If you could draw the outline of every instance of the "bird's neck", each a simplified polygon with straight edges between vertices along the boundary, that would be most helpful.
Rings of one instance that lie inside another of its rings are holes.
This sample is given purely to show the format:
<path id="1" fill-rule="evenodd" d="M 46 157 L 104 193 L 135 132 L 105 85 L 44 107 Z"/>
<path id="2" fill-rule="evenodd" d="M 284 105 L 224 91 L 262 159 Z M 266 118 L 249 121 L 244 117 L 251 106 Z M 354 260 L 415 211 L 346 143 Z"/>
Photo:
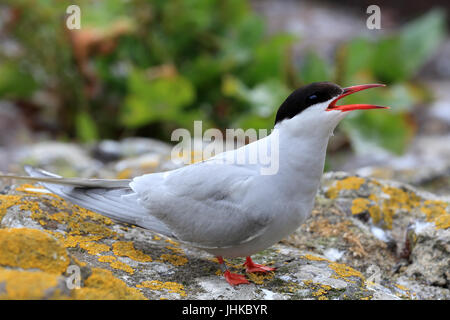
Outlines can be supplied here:
<path id="1" fill-rule="evenodd" d="M 282 125 L 275 128 L 278 132 L 272 138 L 278 140 L 279 146 L 279 167 L 278 172 L 273 179 L 280 179 L 282 183 L 278 184 L 284 186 L 286 193 L 298 193 L 300 197 L 304 197 L 309 199 L 314 197 L 317 191 L 324 168 L 327 147 L 329 139 L 333 132 L 334 126 L 325 128 L 291 127 Z"/>

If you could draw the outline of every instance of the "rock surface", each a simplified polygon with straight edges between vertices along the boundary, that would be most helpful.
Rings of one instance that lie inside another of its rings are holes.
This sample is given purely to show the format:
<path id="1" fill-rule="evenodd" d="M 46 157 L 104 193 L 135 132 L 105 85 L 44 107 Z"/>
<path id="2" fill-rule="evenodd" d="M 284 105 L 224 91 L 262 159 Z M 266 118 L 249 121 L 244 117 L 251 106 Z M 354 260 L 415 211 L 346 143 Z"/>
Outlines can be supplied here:
<path id="1" fill-rule="evenodd" d="M 69 203 L 37 186 L 12 184 L 4 185 L 0 195 L 0 298 L 13 299 L 274 299 L 449 299 L 450 231 L 450 204 L 430 194 L 424 194 L 406 185 L 340 173 L 328 173 L 324 177 L 311 218 L 292 235 L 276 245 L 254 256 L 254 261 L 277 267 L 277 272 L 264 275 L 245 274 L 252 284 L 232 287 L 226 283 L 214 258 L 203 252 L 140 228 L 116 223 L 107 218 Z M 242 259 L 232 259 L 227 262 L 232 271 L 243 273 Z"/>

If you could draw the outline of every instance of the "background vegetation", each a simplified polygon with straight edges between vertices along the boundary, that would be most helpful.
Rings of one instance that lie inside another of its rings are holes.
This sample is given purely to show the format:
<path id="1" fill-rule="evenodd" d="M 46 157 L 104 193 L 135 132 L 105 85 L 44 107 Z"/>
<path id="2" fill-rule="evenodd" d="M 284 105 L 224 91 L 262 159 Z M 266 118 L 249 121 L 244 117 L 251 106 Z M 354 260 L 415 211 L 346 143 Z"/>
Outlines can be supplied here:
<path id="1" fill-rule="evenodd" d="M 362 152 L 370 146 L 401 154 L 414 132 L 414 126 L 409 117 L 411 108 L 430 99 L 429 92 L 414 79 L 422 65 L 430 59 L 445 35 L 445 19 L 443 11 L 433 10 L 407 24 L 395 34 L 375 39 L 363 38 L 350 39 L 338 48 L 332 62 L 309 50 L 300 61 L 293 58 L 291 47 L 301 39 L 286 33 L 268 34 L 263 18 L 254 13 L 245 0 L 140 0 L 76 1 L 82 9 L 82 30 L 69 32 L 65 27 L 67 3 L 61 1 L 7 0 L 3 7 L 10 12 L 8 21 L 4 22 L 3 29 L 13 45 L 0 51 L 0 98 L 13 101 L 34 117 L 36 127 L 52 132 L 58 137 L 87 141 L 136 135 L 151 136 L 167 140 L 172 130 L 178 127 L 192 128 L 193 120 L 204 120 L 203 128 L 211 127 L 272 128 L 275 111 L 291 90 L 308 82 L 330 80 L 344 86 L 365 83 L 386 83 L 388 88 L 368 91 L 345 99 L 391 106 L 391 112 L 368 112 L 352 114 L 341 127 L 356 151 Z"/>

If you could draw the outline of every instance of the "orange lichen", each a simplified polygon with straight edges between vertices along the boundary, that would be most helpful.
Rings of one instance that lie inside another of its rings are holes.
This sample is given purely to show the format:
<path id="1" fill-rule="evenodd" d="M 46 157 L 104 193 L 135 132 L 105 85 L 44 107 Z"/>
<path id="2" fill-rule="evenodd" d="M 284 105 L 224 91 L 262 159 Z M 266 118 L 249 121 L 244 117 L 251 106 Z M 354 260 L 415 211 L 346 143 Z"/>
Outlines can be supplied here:
<path id="1" fill-rule="evenodd" d="M 117 260 L 118 259 L 114 256 L 108 255 L 106 256 L 102 256 L 98 257 L 98 261 L 101 262 L 112 262 Z"/>
<path id="2" fill-rule="evenodd" d="M 336 199 L 339 194 L 341 190 L 358 190 L 361 186 L 366 180 L 363 178 L 362 178 L 354 176 L 340 180 L 336 181 L 335 185 L 329 188 L 329 189 L 326 194 L 330 199 Z"/>
<path id="3" fill-rule="evenodd" d="M 5 288 L 0 291 L 0 299 L 3 300 L 7 299 L 16 300 L 24 300 L 50 298 L 52 299 L 59 298 L 59 289 L 57 289 L 59 275 L 40 271 L 22 271 L 0 268 L 0 287 Z"/>
<path id="4" fill-rule="evenodd" d="M 450 210 L 448 210 L 449 205 L 447 202 L 435 200 L 428 200 L 424 201 L 423 205 L 420 210 L 426 215 L 426 220 L 430 222 L 434 222 L 437 229 L 445 229 L 450 227 Z"/>
<path id="5" fill-rule="evenodd" d="M 99 262 L 104 262 L 109 263 L 110 267 L 116 269 L 121 270 L 127 272 L 131 274 L 134 274 L 134 269 L 130 266 L 127 264 L 117 260 L 118 259 L 114 256 L 109 255 L 105 256 L 100 256 L 98 259 Z"/>
<path id="6" fill-rule="evenodd" d="M 307 254 L 303 256 L 302 257 L 308 260 L 315 261 L 324 261 L 329 262 L 331 261 L 325 258 L 315 256 L 308 254 Z"/>
<path id="7" fill-rule="evenodd" d="M 39 230 L 24 228 L 18 229 L 0 229 L 0 265 L 12 267 L 19 267 L 25 269 L 29 269 L 36 268 L 49 273 L 62 274 L 66 270 L 70 260 L 64 247 L 56 240 L 48 234 Z"/>
<path id="8" fill-rule="evenodd" d="M 166 248 L 174 252 L 175 253 L 180 254 L 184 254 L 184 250 L 178 247 L 168 246 L 166 246 Z"/>
<path id="9" fill-rule="evenodd" d="M 46 190 L 43 186 L 37 185 L 27 184 L 23 184 L 21 185 L 15 189 L 16 191 L 28 193 L 38 194 L 42 194 L 42 192 L 35 191 L 36 189 L 45 190 Z"/>
<path id="10" fill-rule="evenodd" d="M 170 239 L 166 239 L 165 242 L 167 242 L 173 245 L 174 246 L 179 246 L 179 242 L 178 244 L 177 242 Z"/>
<path id="11" fill-rule="evenodd" d="M 157 291 L 166 290 L 172 293 L 177 293 L 182 297 L 186 296 L 186 293 L 183 285 L 175 282 L 162 282 L 157 280 L 154 280 L 150 281 L 145 281 L 140 284 L 139 284 L 135 287 L 142 288 L 148 288 L 152 290 L 159 290 Z"/>
<path id="12" fill-rule="evenodd" d="M 434 221 L 437 230 L 438 229 L 445 229 L 450 228 L 450 214 L 445 214 L 447 215 L 442 215 L 436 218 Z"/>
<path id="13" fill-rule="evenodd" d="M 358 271 L 344 264 L 336 263 L 337 262 L 333 262 L 328 265 L 329 269 L 330 268 L 339 276 L 344 278 L 349 277 L 358 277 L 364 280 L 364 277 L 361 272 Z"/>
<path id="14" fill-rule="evenodd" d="M 160 258 L 161 260 L 166 261 L 167 261 L 173 265 L 178 266 L 180 266 L 186 264 L 188 261 L 188 259 L 184 257 L 176 255 L 164 254 L 162 254 Z"/>
<path id="15" fill-rule="evenodd" d="M 369 208 L 368 211 L 371 217 L 372 221 L 372 223 L 376 224 L 382 219 L 382 215 L 381 210 L 379 206 L 373 206 Z"/>
<path id="16" fill-rule="evenodd" d="M 121 170 L 117 175 L 117 179 L 127 179 L 131 178 L 132 174 L 132 170 L 128 168 Z"/>
<path id="17" fill-rule="evenodd" d="M 91 255 L 96 255 L 100 253 L 105 252 L 110 250 L 110 248 L 108 245 L 104 244 L 97 243 L 95 242 L 88 241 L 86 242 L 81 242 L 78 244 L 80 248 L 84 249 L 85 250 Z"/>
<path id="18" fill-rule="evenodd" d="M 134 288 L 129 287 L 121 280 L 116 278 L 110 271 L 97 268 L 92 268 L 93 273 L 86 280 L 83 288 L 73 290 L 73 296 L 75 299 L 86 300 L 142 300 L 146 299 L 140 291 Z"/>
<path id="19" fill-rule="evenodd" d="M 370 200 L 362 198 L 357 198 L 353 200 L 351 209 L 351 213 L 354 215 L 362 213 L 368 210 L 369 205 L 371 202 Z"/>
<path id="20" fill-rule="evenodd" d="M 320 296 L 321 296 L 327 293 L 327 291 L 321 288 L 320 288 L 316 291 L 312 292 L 312 295 L 317 297 Z"/>
<path id="21" fill-rule="evenodd" d="M 16 195 L 0 195 L 0 221 L 6 213 L 8 209 L 20 203 L 22 196 Z"/>
<path id="22" fill-rule="evenodd" d="M 118 241 L 112 244 L 114 254 L 118 256 L 123 256 L 131 258 L 133 260 L 140 262 L 151 262 L 152 258 L 141 251 L 134 248 L 133 242 Z"/>
<path id="23" fill-rule="evenodd" d="M 247 275 L 250 280 L 251 281 L 256 284 L 263 284 L 265 280 L 269 280 L 273 278 L 274 277 L 274 273 L 272 272 L 268 272 L 270 273 L 248 273 Z"/>
<path id="24" fill-rule="evenodd" d="M 312 290 L 312 296 L 317 297 L 318 300 L 328 300 L 328 298 L 326 295 L 332 288 L 331 286 L 318 283 L 315 283 L 311 280 L 305 280 L 302 282 Z"/>
<path id="25" fill-rule="evenodd" d="M 124 271 L 131 274 L 134 274 L 134 269 L 127 264 L 120 261 L 111 261 L 110 263 L 110 267 L 116 269 Z"/>
<path id="26" fill-rule="evenodd" d="M 55 236 L 59 239 L 58 240 L 62 242 L 65 247 L 73 248 L 79 245 L 81 249 L 81 243 L 96 241 L 100 240 L 104 237 L 100 236 L 81 236 L 77 235 L 73 236 L 74 235 L 67 235 L 65 238 L 62 234 L 59 236 Z"/>
<path id="27" fill-rule="evenodd" d="M 401 290 L 405 291 L 409 291 L 409 289 L 399 284 L 395 284 L 396 287 Z"/>

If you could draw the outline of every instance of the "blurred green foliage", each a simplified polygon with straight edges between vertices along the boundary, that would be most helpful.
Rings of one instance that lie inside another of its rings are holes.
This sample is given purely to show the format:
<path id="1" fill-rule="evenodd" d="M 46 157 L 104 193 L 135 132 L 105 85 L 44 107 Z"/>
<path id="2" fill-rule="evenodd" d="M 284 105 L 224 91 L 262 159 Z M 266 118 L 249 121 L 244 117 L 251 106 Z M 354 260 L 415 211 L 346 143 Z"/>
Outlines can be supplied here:
<path id="1" fill-rule="evenodd" d="M 413 107 L 430 99 L 429 92 L 414 79 L 420 69 L 432 56 L 445 37 L 445 15 L 443 11 L 434 9 L 402 27 L 397 33 L 375 39 L 361 38 L 352 39 L 338 48 L 335 60 L 333 65 L 312 52 L 307 55 L 303 62 L 300 73 L 304 82 L 318 81 L 330 79 L 343 86 L 347 86 L 364 83 L 383 83 L 389 85 L 385 88 L 367 91 L 344 98 L 341 103 L 371 103 L 391 107 L 390 112 L 371 111 L 353 112 L 346 117 L 341 127 L 347 134 L 356 152 L 364 153 L 379 149 L 383 149 L 399 154 L 403 152 L 414 133 L 414 129 L 409 114 Z"/>
<path id="2" fill-rule="evenodd" d="M 16 100 L 29 100 L 43 110 L 55 106 L 32 98 L 37 91 L 45 91 L 56 103 L 57 122 L 60 131 L 84 141 L 138 134 L 151 135 L 167 139 L 172 129 L 180 126 L 190 129 L 194 120 L 204 120 L 203 128 L 214 127 L 271 128 L 277 108 L 293 88 L 314 81 L 334 81 L 343 86 L 363 83 L 380 82 L 388 84 L 387 88 L 370 91 L 346 98 L 348 102 L 360 101 L 392 106 L 391 112 L 369 111 L 350 115 L 342 127 L 358 152 L 372 145 L 398 153 L 402 152 L 413 132 L 406 116 L 411 107 L 427 98 L 421 87 L 413 84 L 411 80 L 436 49 L 444 34 L 445 17 L 441 11 L 432 11 L 405 26 L 398 33 L 374 40 L 363 38 L 354 39 L 338 48 L 334 61 L 328 61 L 312 51 L 306 52 L 298 68 L 290 55 L 290 49 L 294 43 L 301 40 L 287 33 L 267 34 L 264 20 L 253 12 L 245 0 L 111 0 L 105 1 L 83 0 L 75 2 L 81 7 L 81 31 L 67 31 L 65 24 L 67 4 L 61 1 L 5 0 L 13 18 L 5 28 L 20 47 L 19 54 L 0 56 L 0 98 Z"/>

